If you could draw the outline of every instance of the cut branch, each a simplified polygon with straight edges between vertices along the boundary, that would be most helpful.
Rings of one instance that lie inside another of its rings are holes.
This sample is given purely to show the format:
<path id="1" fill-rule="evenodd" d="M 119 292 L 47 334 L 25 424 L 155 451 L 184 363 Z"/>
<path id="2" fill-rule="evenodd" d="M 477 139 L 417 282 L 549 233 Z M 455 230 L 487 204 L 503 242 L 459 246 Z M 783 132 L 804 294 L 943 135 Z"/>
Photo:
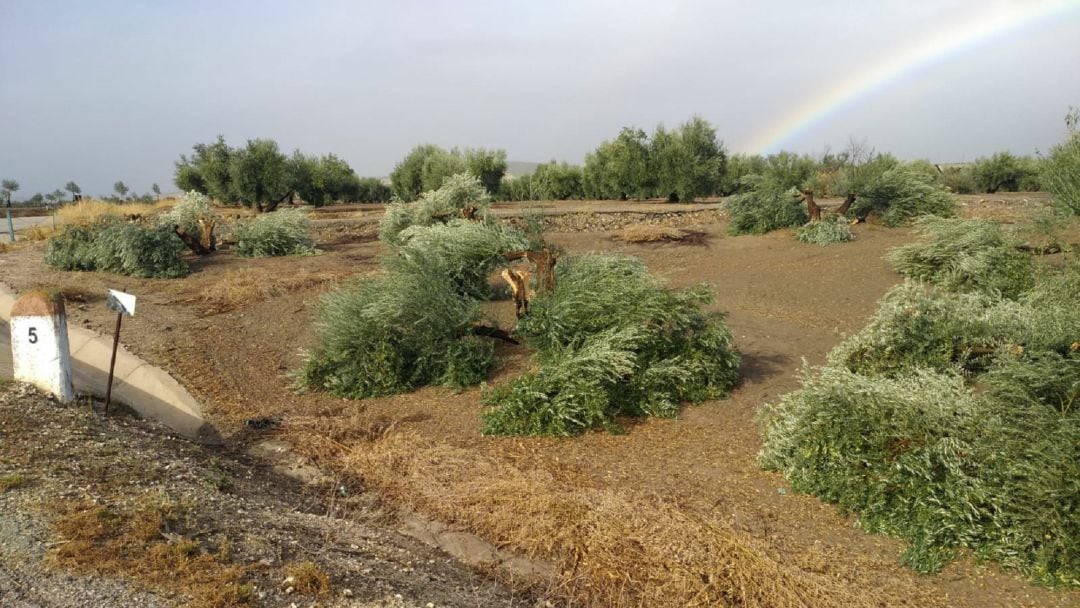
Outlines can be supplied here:
<path id="1" fill-rule="evenodd" d="M 481 325 L 470 327 L 471 333 L 475 335 L 489 337 L 517 345 L 521 343 L 514 338 L 506 331 L 500 328 Z"/>
<path id="2" fill-rule="evenodd" d="M 182 230 L 179 226 L 174 225 L 173 230 L 185 245 L 196 254 L 201 256 L 209 254 L 211 250 L 204 246 L 198 239 Z"/>
<path id="3" fill-rule="evenodd" d="M 1042 246 L 1038 246 L 1027 243 L 1015 246 L 1017 250 L 1034 255 L 1049 255 L 1058 253 L 1067 250 L 1080 248 L 1080 243 L 1066 244 L 1053 243 Z"/>
<path id="4" fill-rule="evenodd" d="M 836 210 L 837 214 L 842 216 L 847 214 L 856 199 L 856 193 L 848 193 L 845 198 L 844 203 Z"/>

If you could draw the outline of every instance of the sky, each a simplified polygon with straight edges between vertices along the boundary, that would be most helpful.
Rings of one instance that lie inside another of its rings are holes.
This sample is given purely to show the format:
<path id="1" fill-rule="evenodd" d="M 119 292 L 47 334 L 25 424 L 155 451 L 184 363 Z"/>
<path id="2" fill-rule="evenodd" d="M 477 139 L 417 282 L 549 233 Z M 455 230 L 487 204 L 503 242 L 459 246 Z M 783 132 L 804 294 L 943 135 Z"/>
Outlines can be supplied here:
<path id="1" fill-rule="evenodd" d="M 119 179 L 137 192 L 148 192 L 153 182 L 172 192 L 173 163 L 194 145 L 222 135 L 234 146 L 253 138 L 274 138 L 286 153 L 338 154 L 362 176 L 384 176 L 417 143 L 506 149 L 509 160 L 582 162 L 585 154 L 626 126 L 674 126 L 696 114 L 711 122 L 729 152 L 768 153 L 783 149 L 817 155 L 842 149 L 853 139 L 904 158 L 958 163 L 1005 150 L 1020 154 L 1043 153 L 1065 136 L 1064 117 L 1070 106 L 1080 106 L 1080 0 L 841 0 L 748 2 L 627 0 L 472 1 L 468 0 L 326 1 L 0 0 L 0 177 L 20 181 L 19 199 L 75 181 L 89 194 L 106 194 Z"/>

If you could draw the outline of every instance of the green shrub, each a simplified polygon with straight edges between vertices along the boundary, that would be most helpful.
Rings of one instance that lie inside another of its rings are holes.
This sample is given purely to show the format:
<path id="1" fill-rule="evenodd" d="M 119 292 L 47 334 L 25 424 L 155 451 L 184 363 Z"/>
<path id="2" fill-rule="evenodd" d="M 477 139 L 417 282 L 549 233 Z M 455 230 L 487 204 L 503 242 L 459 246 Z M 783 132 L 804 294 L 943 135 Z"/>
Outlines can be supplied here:
<path id="1" fill-rule="evenodd" d="M 62 231 L 49 239 L 44 259 L 48 265 L 62 270 L 81 271 L 93 271 L 99 269 L 95 244 L 99 234 L 104 228 L 104 222 L 90 225 L 76 224 L 65 225 Z"/>
<path id="2" fill-rule="evenodd" d="M 972 392 L 958 375 L 919 371 L 900 378 L 869 377 L 830 367 L 804 379 L 803 388 L 762 409 L 766 442 L 760 458 L 765 467 L 783 472 L 796 490 L 811 493 L 856 513 L 866 530 L 901 536 L 910 542 L 902 561 L 922 572 L 938 571 L 958 547 L 972 547 L 981 558 L 998 560 L 1044 582 L 1077 585 L 1080 568 L 1080 476 L 1080 415 L 1065 415 L 1038 403 L 1015 402 Z"/>
<path id="3" fill-rule="evenodd" d="M 377 178 L 369 178 L 359 178 L 356 183 L 356 191 L 354 199 L 356 202 L 367 203 L 380 203 L 389 202 L 392 197 L 392 191 L 390 187 Z"/>
<path id="4" fill-rule="evenodd" d="M 799 241 L 806 243 L 821 245 L 827 245 L 845 242 L 854 240 L 854 236 L 847 221 L 843 217 L 808 222 L 799 229 L 796 236 Z"/>
<path id="5" fill-rule="evenodd" d="M 510 186 L 511 193 L 528 198 L 519 198 L 511 200 L 561 200 L 580 199 L 584 196 L 582 180 L 583 176 L 581 167 L 570 165 L 566 162 L 558 163 L 553 160 L 549 163 L 539 165 L 531 176 L 523 176 L 526 181 Z M 522 179 L 517 177 L 513 182 Z"/>
<path id="6" fill-rule="evenodd" d="M 732 196 L 725 204 L 730 218 L 729 231 L 733 234 L 760 234 L 782 228 L 799 226 L 806 223 L 809 218 L 801 196 L 795 189 L 786 189 L 776 182 L 759 178 L 751 178 L 752 187 L 750 191 Z"/>
<path id="7" fill-rule="evenodd" d="M 209 221 L 215 220 L 216 216 L 208 196 L 192 190 L 183 195 L 180 201 L 168 212 L 161 215 L 157 218 L 157 225 L 170 230 L 175 226 L 187 234 L 200 241 L 202 240 L 202 231 L 198 220 Z"/>
<path id="8" fill-rule="evenodd" d="M 864 328 L 838 345 L 829 355 L 830 364 L 858 374 L 896 376 L 917 368 L 925 368 L 943 372 L 961 369 L 971 370 L 987 365 L 986 354 L 1002 346 L 1019 341 L 1021 333 L 1015 315 L 991 314 L 998 300 L 981 294 L 953 294 L 945 291 L 928 289 L 916 283 L 907 282 L 892 289 L 882 300 L 878 309 Z"/>
<path id="9" fill-rule="evenodd" d="M 556 286 L 554 292 L 536 297 L 515 331 L 536 350 L 540 369 L 488 393 L 484 401 L 493 408 L 485 415 L 485 432 L 499 434 L 534 434 L 573 435 L 598 426 L 612 426 L 617 415 L 675 416 L 681 402 L 698 402 L 723 396 L 737 382 L 739 357 L 731 345 L 731 336 L 719 315 L 705 313 L 700 309 L 711 302 L 712 294 L 704 285 L 682 290 L 665 289 L 659 280 L 649 275 L 640 259 L 609 255 L 589 255 L 560 260 L 556 268 Z"/>
<path id="10" fill-rule="evenodd" d="M 540 368 L 485 393 L 484 403 L 492 407 L 484 416 L 484 432 L 488 434 L 509 435 L 541 435 L 572 436 L 593 428 L 613 426 L 614 414 L 620 411 L 620 405 L 615 402 L 619 386 L 633 376 L 635 371 L 635 348 L 640 344 L 641 336 L 633 327 L 603 332 L 591 337 L 578 347 L 551 354 L 549 362 L 541 364 Z"/>
<path id="11" fill-rule="evenodd" d="M 1080 268 L 1049 273 L 1039 278 L 1034 288 L 1015 302 L 977 293 L 952 293 L 942 289 L 932 289 L 914 282 L 907 282 L 892 289 L 881 301 L 877 310 L 865 327 L 839 344 L 829 355 L 829 364 L 860 374 L 896 376 L 916 368 L 973 373 L 984 371 L 1001 352 L 1023 351 L 1028 353 L 1051 352 L 1066 355 L 1077 348 L 1073 345 L 1080 343 L 1080 307 L 1075 306 L 1076 294 L 1080 292 Z"/>
<path id="12" fill-rule="evenodd" d="M 1029 351 L 1038 350 L 1054 351 L 1063 354 L 1080 349 L 1080 306 L 1076 306 L 1077 296 L 1080 292 L 1080 260 L 1074 258 L 1062 268 L 1047 270 L 1037 274 L 1034 287 L 1022 296 L 1018 302 L 1003 302 L 987 313 L 997 325 L 1012 325 L 1016 342 L 1025 346 Z"/>
<path id="13" fill-rule="evenodd" d="M 872 214 L 880 216 L 886 226 L 897 226 L 902 225 L 917 217 L 925 215 L 936 215 L 942 217 L 955 216 L 956 204 L 955 198 L 948 192 L 933 185 L 927 177 L 906 167 L 898 166 L 881 173 L 868 181 L 858 190 L 856 200 L 849 212 L 856 217 L 865 218 Z"/>
<path id="14" fill-rule="evenodd" d="M 311 223 L 305 211 L 298 209 L 289 209 L 259 215 L 249 220 L 239 222 L 232 232 L 232 238 L 235 243 L 233 249 L 238 255 L 246 257 L 263 257 L 312 254 L 316 252 L 311 233 Z"/>
<path id="15" fill-rule="evenodd" d="M 315 313 L 316 346 L 307 356 L 298 376 L 300 387 L 325 390 L 339 396 L 356 399 L 404 392 L 423 385 L 436 384 L 461 387 L 478 382 L 487 375 L 493 360 L 493 348 L 489 340 L 471 335 L 470 328 L 480 317 L 477 302 L 461 296 L 450 280 L 438 272 L 417 270 L 409 273 L 391 272 L 361 279 L 356 284 L 325 295 Z"/>
<path id="16" fill-rule="evenodd" d="M 962 166 L 948 166 L 943 168 L 941 173 L 935 179 L 935 183 L 940 186 L 956 194 L 971 194 L 976 192 L 978 188 L 974 172 L 974 167 L 970 165 Z"/>
<path id="17" fill-rule="evenodd" d="M 426 226 L 462 217 L 463 209 L 474 208 L 482 215 L 490 205 L 492 198 L 478 178 L 467 173 L 461 173 L 447 177 L 440 188 L 426 192 L 414 203 L 395 202 L 388 205 L 381 221 L 379 234 L 382 241 L 392 245 L 400 244 L 400 233 L 410 226 Z"/>
<path id="18" fill-rule="evenodd" d="M 91 225 L 69 225 L 49 240 L 45 256 L 46 264 L 62 270 L 91 271 L 102 271 L 138 277 L 175 278 L 187 275 L 190 270 L 180 255 L 185 246 L 170 229 L 152 228 L 114 220 L 105 220 Z"/>
<path id="19" fill-rule="evenodd" d="M 1013 192 L 1029 189 L 1038 190 L 1038 167 L 1033 159 L 1015 156 L 1007 152 L 999 152 L 988 158 L 981 158 L 975 161 L 973 172 L 976 184 L 980 192 L 995 193 L 1000 191 Z"/>
<path id="20" fill-rule="evenodd" d="M 1007 297 L 1015 297 L 1033 286 L 1033 266 L 1030 256 L 1016 249 L 1017 242 L 995 221 L 976 219 L 945 219 L 933 217 L 919 219 L 915 227 L 922 239 L 918 242 L 896 248 L 888 254 L 888 259 L 897 271 L 908 277 L 934 283 L 955 291 L 974 291 L 1000 294 Z"/>
<path id="21" fill-rule="evenodd" d="M 1060 414 L 1080 413 L 1080 352 L 1073 351 L 1063 355 L 1057 352 L 1036 350 L 1031 354 L 1019 350 L 1019 355 L 1003 355 L 998 357 L 994 364 L 980 380 L 994 397 L 1006 403 L 1028 406 L 1037 404 L 1045 406 Z"/>
<path id="22" fill-rule="evenodd" d="M 1075 304 L 1080 290 L 1080 262 L 1069 259 L 1063 267 L 1050 266 L 1035 274 L 1034 285 L 1011 300 L 981 292 L 957 293 L 907 282 L 888 293 L 868 325 L 830 352 L 826 368 L 804 372 L 803 387 L 761 410 L 766 433 L 761 464 L 784 473 L 797 490 L 811 493 L 858 513 L 861 524 L 869 530 L 901 536 L 910 542 L 902 561 L 921 571 L 936 571 L 961 547 L 971 548 L 981 559 L 992 559 L 1047 584 L 1080 585 L 1080 476 L 1080 308 Z"/>
<path id="23" fill-rule="evenodd" d="M 464 295 L 477 298 L 489 297 L 488 277 L 507 252 L 524 250 L 529 246 L 524 234 L 499 224 L 460 219 L 453 219 L 446 223 L 427 226 L 414 225 L 399 232 L 397 240 L 400 244 L 393 249 L 386 262 L 388 269 L 404 272 L 411 272 L 417 268 L 429 269 L 449 278 Z"/>
<path id="24" fill-rule="evenodd" d="M 1042 183 L 1053 196 L 1055 203 L 1061 208 L 1073 215 L 1080 215 L 1080 128 L 1080 110 L 1071 110 L 1065 119 L 1069 131 L 1065 141 L 1053 147 L 1044 163 L 1041 179 Z"/>

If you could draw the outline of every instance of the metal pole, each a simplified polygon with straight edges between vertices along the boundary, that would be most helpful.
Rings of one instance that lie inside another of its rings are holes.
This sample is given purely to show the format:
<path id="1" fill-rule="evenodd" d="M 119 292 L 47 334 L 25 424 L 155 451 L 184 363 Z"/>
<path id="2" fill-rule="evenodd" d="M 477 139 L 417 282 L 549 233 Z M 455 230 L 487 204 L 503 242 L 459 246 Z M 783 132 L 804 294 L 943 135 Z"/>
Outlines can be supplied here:
<path id="1" fill-rule="evenodd" d="M 12 214 L 11 207 L 11 198 L 10 194 L 7 194 L 6 199 L 6 214 L 8 226 L 9 233 L 9 237 L 11 242 L 16 242 L 15 231 L 13 224 Z"/>
<path id="2" fill-rule="evenodd" d="M 105 414 L 108 415 L 111 402 L 111 393 L 114 376 L 114 370 L 123 313 L 122 311 L 117 314 L 109 372 L 106 395 L 105 410 Z"/>

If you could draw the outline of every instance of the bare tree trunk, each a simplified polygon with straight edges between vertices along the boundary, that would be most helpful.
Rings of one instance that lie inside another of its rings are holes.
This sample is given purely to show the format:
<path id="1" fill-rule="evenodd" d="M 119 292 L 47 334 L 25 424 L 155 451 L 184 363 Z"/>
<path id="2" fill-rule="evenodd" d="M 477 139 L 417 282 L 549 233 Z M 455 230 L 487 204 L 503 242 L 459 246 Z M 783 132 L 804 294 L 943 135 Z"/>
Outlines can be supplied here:
<path id="1" fill-rule="evenodd" d="M 205 247 L 193 236 L 180 229 L 179 226 L 174 225 L 173 230 L 185 245 L 196 254 L 201 256 L 210 253 L 209 249 Z"/>
<path id="2" fill-rule="evenodd" d="M 213 219 L 208 220 L 204 218 L 201 218 L 197 220 L 200 227 L 200 234 L 201 240 L 200 244 L 206 251 L 216 251 L 216 239 L 214 234 L 216 223 Z"/>
<path id="3" fill-rule="evenodd" d="M 526 270 L 511 269 L 507 268 L 502 271 L 501 276 L 507 283 L 511 289 L 513 298 L 515 303 L 515 309 L 516 317 L 520 319 L 527 314 L 529 302 L 531 294 L 528 285 L 529 278 L 531 273 Z"/>
<path id="4" fill-rule="evenodd" d="M 511 261 L 521 259 L 528 259 L 536 268 L 537 283 L 543 293 L 549 293 L 553 291 L 555 287 L 555 279 L 554 268 L 558 258 L 550 250 L 544 250 L 539 250 L 512 252 L 506 255 L 507 260 Z"/>
<path id="5" fill-rule="evenodd" d="M 808 213 L 811 221 L 817 221 L 821 219 L 821 208 L 816 203 L 812 190 L 803 190 L 802 193 L 807 206 Z"/>
<path id="6" fill-rule="evenodd" d="M 837 210 L 837 214 L 842 216 L 847 214 L 856 199 L 856 193 L 848 193 L 845 198 L 844 202 Z"/>

